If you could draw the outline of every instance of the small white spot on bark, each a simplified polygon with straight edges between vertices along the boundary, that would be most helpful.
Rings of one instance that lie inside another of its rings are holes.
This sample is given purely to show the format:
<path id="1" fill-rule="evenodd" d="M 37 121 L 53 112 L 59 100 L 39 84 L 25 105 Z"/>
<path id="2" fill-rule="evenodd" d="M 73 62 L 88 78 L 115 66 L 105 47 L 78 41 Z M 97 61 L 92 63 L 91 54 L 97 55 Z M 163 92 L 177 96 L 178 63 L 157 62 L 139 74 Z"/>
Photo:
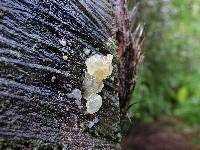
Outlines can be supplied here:
<path id="1" fill-rule="evenodd" d="M 113 81 L 114 81 L 114 77 L 109 78 Z"/>
<path id="2" fill-rule="evenodd" d="M 78 108 L 81 109 L 84 107 L 81 105 L 79 105 Z"/>
<path id="3" fill-rule="evenodd" d="M 10 53 L 15 56 L 20 58 L 22 55 L 21 53 L 17 51 L 11 50 Z"/>
<path id="4" fill-rule="evenodd" d="M 82 95 L 80 90 L 78 89 L 74 89 L 72 92 L 67 94 L 68 98 L 74 98 L 75 99 L 75 103 L 79 106 L 81 106 L 81 101 Z"/>
<path id="5" fill-rule="evenodd" d="M 96 117 L 93 121 L 89 121 L 88 126 L 90 128 L 91 128 L 95 125 L 94 124 L 98 123 L 99 119 L 97 118 Z"/>
<path id="6" fill-rule="evenodd" d="M 83 49 L 83 50 L 86 55 L 89 55 L 91 51 L 90 49 L 86 48 Z"/>
<path id="7" fill-rule="evenodd" d="M 63 54 L 63 59 L 66 60 L 68 59 L 68 56 L 64 55 Z"/>
<path id="8" fill-rule="evenodd" d="M 70 108 L 66 107 L 66 111 L 69 111 L 69 109 Z"/>
<path id="9" fill-rule="evenodd" d="M 66 46 L 66 40 L 62 39 L 59 40 L 59 41 L 62 46 Z"/>
<path id="10" fill-rule="evenodd" d="M 121 142 L 122 137 L 123 136 L 119 133 L 118 132 L 117 136 L 120 140 Z"/>
<path id="11" fill-rule="evenodd" d="M 54 75 L 51 79 L 51 82 L 55 82 L 56 77 Z"/>

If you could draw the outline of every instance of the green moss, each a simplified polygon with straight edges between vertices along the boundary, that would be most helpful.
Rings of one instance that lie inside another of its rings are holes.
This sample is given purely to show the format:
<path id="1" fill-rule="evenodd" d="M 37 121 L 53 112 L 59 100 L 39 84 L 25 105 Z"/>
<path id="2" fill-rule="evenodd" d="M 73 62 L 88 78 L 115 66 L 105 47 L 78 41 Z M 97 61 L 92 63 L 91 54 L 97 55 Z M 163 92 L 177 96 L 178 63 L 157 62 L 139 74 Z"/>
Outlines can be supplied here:
<path id="1" fill-rule="evenodd" d="M 115 59 L 117 56 L 117 48 L 118 48 L 116 39 L 114 37 L 110 37 L 109 39 L 108 37 L 108 40 L 106 44 L 107 48 L 111 51 L 111 53 L 114 57 Z"/>

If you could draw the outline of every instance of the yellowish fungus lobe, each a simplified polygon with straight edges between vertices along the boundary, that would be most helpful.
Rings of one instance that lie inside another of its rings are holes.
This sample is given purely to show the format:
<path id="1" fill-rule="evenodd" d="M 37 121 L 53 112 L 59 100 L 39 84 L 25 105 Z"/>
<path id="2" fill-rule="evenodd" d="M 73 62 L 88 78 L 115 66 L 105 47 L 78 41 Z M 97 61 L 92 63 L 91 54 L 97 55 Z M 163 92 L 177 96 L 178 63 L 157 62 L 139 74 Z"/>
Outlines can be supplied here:
<path id="1" fill-rule="evenodd" d="M 102 97 L 96 93 L 102 92 L 101 91 L 104 85 L 103 82 L 104 79 L 111 75 L 113 69 L 112 64 L 113 55 L 109 54 L 106 56 L 95 54 L 87 59 L 86 61 L 87 71 L 85 74 L 84 85 L 85 92 L 84 93 L 84 97 L 87 101 L 86 105 L 88 114 L 89 113 L 92 114 L 98 111 L 100 108 L 102 104 Z"/>
<path id="2" fill-rule="evenodd" d="M 89 75 L 94 76 L 97 81 L 98 82 L 99 82 L 111 75 L 113 67 L 112 66 L 112 62 L 113 56 L 110 54 L 109 54 L 106 56 L 101 55 L 97 54 L 92 56 L 86 60 L 87 71 Z"/>

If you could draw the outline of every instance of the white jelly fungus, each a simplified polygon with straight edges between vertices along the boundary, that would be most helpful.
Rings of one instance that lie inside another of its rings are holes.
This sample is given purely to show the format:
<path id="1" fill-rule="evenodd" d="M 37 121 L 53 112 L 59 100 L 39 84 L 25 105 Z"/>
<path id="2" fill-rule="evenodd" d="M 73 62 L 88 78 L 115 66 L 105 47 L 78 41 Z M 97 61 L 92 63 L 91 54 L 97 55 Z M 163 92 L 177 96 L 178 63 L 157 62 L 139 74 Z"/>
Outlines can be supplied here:
<path id="1" fill-rule="evenodd" d="M 83 97 L 86 98 L 92 94 L 101 92 L 102 89 L 104 85 L 103 82 L 97 82 L 97 80 L 95 79 L 96 78 L 90 75 L 86 72 L 85 74 L 85 78 L 83 82 L 85 90 Z"/>
<path id="2" fill-rule="evenodd" d="M 109 54 L 106 56 L 101 55 L 97 54 L 94 55 L 90 57 L 86 60 L 87 72 L 92 76 L 94 76 L 97 81 L 98 82 L 99 82 L 111 75 L 113 67 L 112 66 L 112 62 L 113 56 L 110 54 Z"/>
<path id="3" fill-rule="evenodd" d="M 100 95 L 96 94 L 94 94 L 90 95 L 87 99 L 86 108 L 87 106 L 87 112 L 90 114 L 92 114 L 98 111 L 100 108 L 102 104 L 102 97 Z"/>
<path id="4" fill-rule="evenodd" d="M 112 64 L 113 55 L 109 54 L 106 56 L 95 54 L 87 59 L 86 61 L 87 71 L 85 74 L 85 78 L 83 83 L 85 92 L 84 93 L 84 97 L 87 101 L 86 105 L 88 114 L 92 114 L 98 111 L 100 108 L 102 104 L 102 97 L 96 93 L 102 92 L 101 91 L 104 86 L 103 82 L 103 78 L 104 79 L 111 75 L 113 69 Z"/>

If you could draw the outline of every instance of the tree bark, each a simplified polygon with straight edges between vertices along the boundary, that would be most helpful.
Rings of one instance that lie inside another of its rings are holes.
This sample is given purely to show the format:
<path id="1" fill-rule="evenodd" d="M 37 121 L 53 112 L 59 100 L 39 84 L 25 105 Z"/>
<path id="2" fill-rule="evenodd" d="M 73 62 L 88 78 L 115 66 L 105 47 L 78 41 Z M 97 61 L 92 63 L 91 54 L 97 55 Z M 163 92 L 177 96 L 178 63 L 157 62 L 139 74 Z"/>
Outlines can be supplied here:
<path id="1" fill-rule="evenodd" d="M 29 143 L 20 145 L 35 147 L 43 145 L 43 143 L 57 144 L 68 149 L 119 149 L 120 129 L 119 125 L 120 121 L 119 103 L 117 95 L 118 90 L 117 85 L 118 79 L 116 62 L 113 64 L 114 70 L 110 78 L 104 81 L 104 88 L 100 94 L 103 98 L 103 105 L 97 113 L 90 115 L 85 113 L 85 100 L 81 98 L 81 108 L 76 105 L 74 98 L 68 98 L 67 94 L 71 93 L 73 89 L 78 89 L 83 93 L 83 81 L 86 69 L 85 60 L 91 55 L 97 53 L 105 54 L 110 53 L 106 43 L 112 35 L 113 25 L 115 25 L 112 3 L 107 0 L 102 0 L 98 1 L 94 0 L 88 1 L 67 0 L 63 1 L 59 0 L 54 1 L 30 0 L 1 0 L 0 10 L 1 12 L 1 39 L 0 62 L 1 67 L 0 74 L 0 129 L 1 145 L 5 147 L 7 143 L 15 148 L 26 141 Z M 85 48 L 89 49 L 91 53 L 85 54 L 84 52 Z M 97 117 L 98 123 L 92 122 Z"/>
<path id="2" fill-rule="evenodd" d="M 60 149 L 114 149 L 120 149 L 121 130 L 120 127 L 120 109 L 118 91 L 122 106 L 130 93 L 131 79 L 136 73 L 125 70 L 135 70 L 134 58 L 136 54 L 132 43 L 129 28 L 127 9 L 124 9 L 125 1 L 116 0 L 116 3 L 113 8 L 113 2 L 109 0 L 4 0 L 0 0 L 0 19 L 1 23 L 0 46 L 0 149 L 8 148 L 15 149 L 19 148 L 24 149 L 32 148 L 45 149 L 55 148 Z M 113 63 L 113 73 L 108 79 L 104 80 L 104 87 L 100 94 L 103 99 L 103 104 L 100 110 L 96 113 L 91 115 L 86 113 L 86 101 L 83 97 L 80 101 L 82 105 L 77 105 L 76 100 L 67 96 L 75 89 L 80 90 L 82 94 L 84 93 L 83 84 L 86 68 L 85 62 L 88 57 L 95 54 L 100 54 L 105 55 L 114 53 L 107 44 L 115 33 L 118 41 L 118 55 Z M 120 63 L 120 67 L 118 69 L 118 63 Z M 131 61 L 131 65 L 127 64 Z M 123 81 L 125 77 L 127 80 Z M 121 15 L 125 18 L 119 16 Z"/>

